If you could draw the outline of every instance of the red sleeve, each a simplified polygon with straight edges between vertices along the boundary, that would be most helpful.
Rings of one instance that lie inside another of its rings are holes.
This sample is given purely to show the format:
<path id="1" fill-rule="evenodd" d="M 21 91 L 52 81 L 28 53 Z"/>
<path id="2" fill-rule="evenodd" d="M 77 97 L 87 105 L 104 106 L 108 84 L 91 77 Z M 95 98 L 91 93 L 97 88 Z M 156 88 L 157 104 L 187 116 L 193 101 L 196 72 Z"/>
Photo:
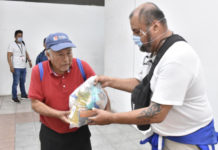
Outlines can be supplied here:
<path id="1" fill-rule="evenodd" d="M 82 62 L 83 67 L 86 75 L 87 79 L 92 76 L 95 76 L 96 75 L 94 71 L 87 62 L 81 60 Z"/>
<path id="2" fill-rule="evenodd" d="M 37 65 L 33 67 L 32 71 L 30 84 L 28 96 L 31 100 L 32 99 L 43 101 L 44 99 L 44 97 L 42 89 L 42 81 L 40 79 L 39 69 L 38 65 Z"/>

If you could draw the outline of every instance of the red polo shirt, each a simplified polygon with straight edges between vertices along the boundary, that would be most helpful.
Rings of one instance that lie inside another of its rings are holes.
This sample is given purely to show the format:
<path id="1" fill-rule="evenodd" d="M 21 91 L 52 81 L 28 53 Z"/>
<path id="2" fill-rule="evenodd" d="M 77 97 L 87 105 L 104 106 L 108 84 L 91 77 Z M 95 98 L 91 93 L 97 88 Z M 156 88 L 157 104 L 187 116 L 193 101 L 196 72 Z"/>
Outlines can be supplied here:
<path id="1" fill-rule="evenodd" d="M 65 111 L 69 110 L 69 95 L 80 85 L 84 82 L 82 75 L 77 64 L 76 59 L 73 59 L 73 62 L 71 68 L 68 72 L 63 75 L 57 76 L 52 70 L 49 64 L 49 61 L 42 62 L 43 66 L 44 72 L 42 81 L 40 81 L 40 77 L 39 68 L 37 64 L 32 70 L 31 81 L 28 94 L 30 99 L 38 100 L 55 109 Z M 77 130 L 77 128 L 69 129 L 69 124 L 67 124 L 56 118 L 48 117 L 40 115 L 40 121 L 48 127 L 53 130 L 59 133 L 64 133 L 73 132 Z M 85 61 L 81 61 L 86 75 L 87 79 L 90 77 L 95 75 L 95 73 L 91 67 Z"/>

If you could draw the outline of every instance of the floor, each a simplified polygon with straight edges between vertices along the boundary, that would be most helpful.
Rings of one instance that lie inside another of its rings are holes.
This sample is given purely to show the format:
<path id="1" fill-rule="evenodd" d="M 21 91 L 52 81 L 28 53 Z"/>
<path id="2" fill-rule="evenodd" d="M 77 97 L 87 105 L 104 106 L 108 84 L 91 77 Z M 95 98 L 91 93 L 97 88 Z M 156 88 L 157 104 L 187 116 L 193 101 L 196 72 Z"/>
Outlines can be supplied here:
<path id="1" fill-rule="evenodd" d="M 27 99 L 21 101 L 21 104 L 14 103 L 9 96 L 2 96 L 0 99 L 0 150 L 40 150 L 40 145 L 38 136 L 40 127 L 39 117 L 37 113 L 33 112 L 30 105 L 30 101 Z M 93 150 L 149 150 L 151 146 L 147 144 L 145 145 L 140 145 L 139 141 L 145 137 L 132 126 L 128 125 L 108 125 L 106 126 L 90 126 L 90 128 L 92 135 L 91 139 Z"/>

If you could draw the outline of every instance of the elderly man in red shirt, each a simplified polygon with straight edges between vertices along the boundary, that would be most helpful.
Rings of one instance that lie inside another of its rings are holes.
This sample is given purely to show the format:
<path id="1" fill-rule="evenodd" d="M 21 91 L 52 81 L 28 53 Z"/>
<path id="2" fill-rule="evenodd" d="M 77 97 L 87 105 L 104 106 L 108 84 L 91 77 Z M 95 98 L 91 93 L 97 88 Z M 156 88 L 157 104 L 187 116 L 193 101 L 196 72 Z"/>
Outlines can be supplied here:
<path id="1" fill-rule="evenodd" d="M 47 51 L 48 61 L 43 62 L 35 66 L 32 71 L 31 80 L 29 91 L 29 97 L 32 102 L 32 108 L 40 114 L 41 127 L 40 134 L 41 150 L 91 150 L 90 136 L 91 136 L 89 129 L 87 125 L 79 128 L 75 128 L 69 129 L 69 122 L 68 118 L 69 112 L 69 95 L 81 84 L 88 78 L 95 75 L 95 73 L 91 67 L 85 61 L 81 61 L 78 59 L 73 58 L 72 49 L 76 47 L 69 39 L 67 35 L 63 33 L 55 33 L 49 35 L 46 39 L 46 45 Z"/>

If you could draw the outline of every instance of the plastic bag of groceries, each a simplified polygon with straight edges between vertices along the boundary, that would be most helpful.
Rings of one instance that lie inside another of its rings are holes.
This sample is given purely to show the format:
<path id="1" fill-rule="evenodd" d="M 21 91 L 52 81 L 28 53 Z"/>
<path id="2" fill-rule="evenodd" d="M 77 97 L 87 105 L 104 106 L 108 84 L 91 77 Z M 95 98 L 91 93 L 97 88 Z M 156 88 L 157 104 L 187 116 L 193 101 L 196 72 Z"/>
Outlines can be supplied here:
<path id="1" fill-rule="evenodd" d="M 95 115 L 92 111 L 92 108 L 105 109 L 108 99 L 106 94 L 100 84 L 101 83 L 97 83 L 97 85 L 94 85 L 94 81 L 97 76 L 93 76 L 88 79 L 82 84 L 69 96 L 69 100 L 70 114 L 68 117 L 71 123 L 70 124 L 70 128 L 79 127 L 88 124 L 88 117 Z"/>

